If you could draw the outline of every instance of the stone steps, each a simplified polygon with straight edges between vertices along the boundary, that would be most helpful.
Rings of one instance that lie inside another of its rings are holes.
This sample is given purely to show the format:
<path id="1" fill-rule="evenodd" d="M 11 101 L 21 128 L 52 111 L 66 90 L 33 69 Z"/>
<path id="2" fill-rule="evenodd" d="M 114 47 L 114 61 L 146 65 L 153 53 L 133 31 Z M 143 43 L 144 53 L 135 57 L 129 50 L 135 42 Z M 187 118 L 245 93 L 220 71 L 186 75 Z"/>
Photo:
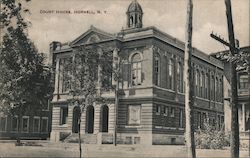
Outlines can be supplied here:
<path id="1" fill-rule="evenodd" d="M 81 134 L 81 142 L 85 144 L 96 144 L 97 142 L 97 138 L 96 134 Z M 79 143 L 79 137 L 78 133 L 73 133 L 70 135 L 65 139 L 64 140 L 63 142 L 66 143 Z"/>

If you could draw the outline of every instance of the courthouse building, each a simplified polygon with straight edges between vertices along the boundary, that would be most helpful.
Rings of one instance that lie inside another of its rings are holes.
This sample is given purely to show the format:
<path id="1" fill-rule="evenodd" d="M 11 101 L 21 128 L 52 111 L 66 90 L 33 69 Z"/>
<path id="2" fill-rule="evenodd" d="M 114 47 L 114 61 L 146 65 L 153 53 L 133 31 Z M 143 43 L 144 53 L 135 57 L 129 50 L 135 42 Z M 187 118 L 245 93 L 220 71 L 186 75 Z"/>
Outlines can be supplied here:
<path id="1" fill-rule="evenodd" d="M 122 82 L 119 87 L 122 92 L 119 96 L 117 113 L 115 113 L 115 91 L 104 92 L 102 97 L 106 97 L 111 101 L 106 104 L 100 104 L 97 102 L 93 105 L 88 105 L 84 110 L 82 116 L 81 132 L 85 143 L 113 143 L 115 117 L 117 114 L 117 142 L 121 144 L 184 144 L 185 117 L 184 104 L 184 83 L 183 76 L 184 54 L 184 42 L 181 41 L 161 31 L 155 27 L 143 27 L 143 9 L 137 1 L 133 1 L 129 6 L 126 13 L 127 19 L 120 20 L 127 20 L 127 27 L 116 34 L 110 34 L 92 26 L 84 33 L 70 43 L 51 42 L 50 51 L 51 59 L 55 68 L 55 88 L 53 96 L 52 129 L 50 139 L 53 141 L 58 141 L 70 138 L 78 134 L 77 121 L 77 116 L 79 112 L 75 106 L 70 104 L 69 85 L 70 81 L 65 79 L 64 63 L 73 56 L 78 47 L 83 46 L 96 45 L 113 49 L 113 53 L 118 55 L 123 58 L 125 62 L 122 66 Z M 215 58 L 193 47 L 192 65 L 192 69 L 194 73 L 194 89 L 195 93 L 194 114 L 194 125 L 196 129 L 200 128 L 204 128 L 204 123 L 207 119 L 211 124 L 217 128 L 223 128 L 224 122 L 223 89 L 223 63 Z M 114 86 L 114 79 L 112 83 Z"/>

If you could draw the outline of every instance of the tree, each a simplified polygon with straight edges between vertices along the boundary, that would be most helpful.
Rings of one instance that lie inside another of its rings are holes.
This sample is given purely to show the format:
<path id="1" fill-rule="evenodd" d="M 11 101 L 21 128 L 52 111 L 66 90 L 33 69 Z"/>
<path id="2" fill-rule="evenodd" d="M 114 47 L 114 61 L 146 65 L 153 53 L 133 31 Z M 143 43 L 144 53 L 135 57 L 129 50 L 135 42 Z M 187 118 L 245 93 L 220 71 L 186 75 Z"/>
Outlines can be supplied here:
<path id="1" fill-rule="evenodd" d="M 192 0 L 188 0 L 187 7 L 187 14 L 186 33 L 185 49 L 184 68 L 184 78 L 186 82 L 185 83 L 185 102 L 186 126 L 185 137 L 188 155 L 187 154 L 188 158 L 196 158 L 195 147 L 194 132 L 193 128 L 192 119 L 192 110 L 194 102 L 193 83 L 193 74 L 191 69 L 192 65 L 191 66 L 192 50 L 192 21 L 193 7 Z"/>
<path id="2" fill-rule="evenodd" d="M 87 105 L 93 105 L 94 102 L 102 103 L 106 103 L 110 102 L 105 98 L 102 97 L 102 92 L 113 89 L 112 82 L 113 65 L 112 60 L 113 53 L 111 48 L 104 49 L 94 44 L 90 46 L 80 46 L 76 49 L 75 53 L 73 53 L 71 58 L 68 58 L 68 62 L 64 65 L 65 70 L 64 73 L 67 74 L 68 79 L 71 81 L 70 86 L 70 94 L 71 96 L 70 103 L 76 106 L 80 109 L 80 113 L 78 117 L 78 130 L 79 146 L 80 158 L 82 157 L 81 138 L 81 117 L 84 110 Z"/>
<path id="3" fill-rule="evenodd" d="M 50 84 L 50 69 L 45 66 L 44 63 L 45 56 L 37 51 L 33 43 L 27 36 L 25 33 L 28 27 L 27 23 L 22 17 L 22 12 L 28 12 L 28 10 L 22 8 L 22 4 L 14 0 L 1 0 L 1 12 L 0 17 L 1 21 L 1 32 L 5 32 L 4 36 L 2 37 L 0 55 L 0 111 L 11 116 L 15 115 L 19 115 L 19 125 L 20 125 L 20 117 L 26 112 L 39 112 L 47 102 L 49 95 L 51 91 Z M 19 132 L 20 126 L 17 131 Z"/>

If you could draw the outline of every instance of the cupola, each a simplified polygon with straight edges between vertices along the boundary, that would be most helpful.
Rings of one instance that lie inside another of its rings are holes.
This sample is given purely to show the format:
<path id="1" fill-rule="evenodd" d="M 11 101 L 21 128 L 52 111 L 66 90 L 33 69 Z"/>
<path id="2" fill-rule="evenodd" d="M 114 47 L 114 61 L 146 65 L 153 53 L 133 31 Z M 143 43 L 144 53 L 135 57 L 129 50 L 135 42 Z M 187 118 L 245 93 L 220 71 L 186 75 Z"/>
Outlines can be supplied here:
<path id="1" fill-rule="evenodd" d="M 138 0 L 133 0 L 130 4 L 127 11 L 127 27 L 130 28 L 142 28 L 142 19 L 143 13 L 142 9 L 140 5 L 137 1 Z"/>

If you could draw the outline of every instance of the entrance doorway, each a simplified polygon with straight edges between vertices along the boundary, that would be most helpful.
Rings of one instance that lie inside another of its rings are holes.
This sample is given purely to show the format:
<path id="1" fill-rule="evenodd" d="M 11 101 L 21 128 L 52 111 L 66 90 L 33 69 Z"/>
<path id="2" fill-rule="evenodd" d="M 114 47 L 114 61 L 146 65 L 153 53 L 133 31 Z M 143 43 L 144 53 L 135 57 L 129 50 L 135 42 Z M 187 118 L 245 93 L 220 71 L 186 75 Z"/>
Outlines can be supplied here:
<path id="1" fill-rule="evenodd" d="M 94 108 L 91 104 L 91 106 L 88 106 L 86 112 L 86 124 L 85 128 L 86 127 L 85 131 L 86 133 L 90 133 L 90 134 L 94 132 Z"/>
<path id="2" fill-rule="evenodd" d="M 80 116 L 80 107 L 76 106 L 75 108 L 74 106 L 73 113 L 72 128 L 72 132 L 74 133 L 78 133 L 79 131 L 78 119 Z"/>
<path id="3" fill-rule="evenodd" d="M 101 129 L 100 127 L 100 132 L 108 132 L 108 127 L 109 113 L 109 109 L 107 105 L 103 105 L 101 109 L 100 125 Z"/>

